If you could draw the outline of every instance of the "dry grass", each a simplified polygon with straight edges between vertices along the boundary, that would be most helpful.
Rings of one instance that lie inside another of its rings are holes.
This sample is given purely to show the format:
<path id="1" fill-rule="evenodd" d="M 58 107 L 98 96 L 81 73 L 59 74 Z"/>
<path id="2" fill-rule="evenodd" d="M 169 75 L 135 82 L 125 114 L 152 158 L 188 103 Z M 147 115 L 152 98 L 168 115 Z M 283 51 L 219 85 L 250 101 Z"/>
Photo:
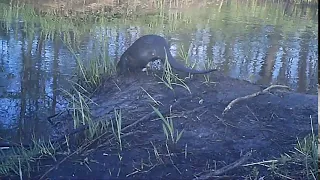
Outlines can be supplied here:
<path id="1" fill-rule="evenodd" d="M 76 15 L 80 13 L 100 13 L 128 15 L 135 14 L 135 12 L 144 13 L 151 13 L 157 10 L 165 8 L 175 8 L 173 9 L 181 8 L 185 8 L 197 6 L 204 6 L 207 4 L 207 0 L 197 0 L 199 1 L 191 0 L 176 0 L 178 1 L 170 0 L 126 0 L 122 1 L 118 0 L 65 0 L 23 0 L 21 1 L 17 1 L 14 3 L 23 4 L 31 4 L 35 6 L 39 11 L 52 14 L 61 14 L 67 16 L 72 16 Z"/>

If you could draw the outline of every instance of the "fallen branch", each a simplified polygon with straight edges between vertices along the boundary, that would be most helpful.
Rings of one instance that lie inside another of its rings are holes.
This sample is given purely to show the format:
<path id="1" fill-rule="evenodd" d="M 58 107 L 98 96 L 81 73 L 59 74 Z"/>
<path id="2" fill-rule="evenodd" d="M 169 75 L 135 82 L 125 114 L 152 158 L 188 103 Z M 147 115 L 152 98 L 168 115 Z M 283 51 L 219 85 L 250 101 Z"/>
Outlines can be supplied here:
<path id="1" fill-rule="evenodd" d="M 227 172 L 228 171 L 237 167 L 238 167 L 246 161 L 252 156 L 252 151 L 250 151 L 248 152 L 238 160 L 230 164 L 219 169 L 212 172 L 210 172 L 195 178 L 192 180 L 205 180 L 213 177 L 216 176 L 220 175 Z"/>
<path id="2" fill-rule="evenodd" d="M 224 110 L 222 114 L 223 115 L 225 115 L 227 111 L 229 111 L 232 107 L 232 106 L 240 101 L 251 98 L 255 97 L 262 94 L 266 94 L 268 92 L 272 89 L 278 88 L 282 88 L 290 90 L 291 89 L 287 86 L 279 85 L 272 85 L 267 88 L 261 91 L 257 92 L 253 94 L 242 97 L 237 98 L 231 101 Z"/>

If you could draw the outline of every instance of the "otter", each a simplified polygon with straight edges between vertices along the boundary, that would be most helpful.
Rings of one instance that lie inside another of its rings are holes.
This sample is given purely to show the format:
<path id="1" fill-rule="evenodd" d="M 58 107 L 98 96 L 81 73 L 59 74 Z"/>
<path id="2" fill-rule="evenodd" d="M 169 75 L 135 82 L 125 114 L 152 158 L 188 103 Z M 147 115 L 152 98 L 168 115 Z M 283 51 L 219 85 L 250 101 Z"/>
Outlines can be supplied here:
<path id="1" fill-rule="evenodd" d="M 217 69 L 201 70 L 197 70 L 185 67 L 176 60 L 172 55 L 170 51 L 169 45 L 166 40 L 162 37 L 157 35 L 144 35 L 136 40 L 125 52 L 121 55 L 120 60 L 117 64 L 117 69 L 120 74 L 122 74 L 127 71 L 131 72 L 143 69 L 150 62 L 159 59 L 164 63 L 167 55 L 168 61 L 172 68 L 179 71 L 184 72 L 195 74 L 203 74 L 211 72 Z"/>

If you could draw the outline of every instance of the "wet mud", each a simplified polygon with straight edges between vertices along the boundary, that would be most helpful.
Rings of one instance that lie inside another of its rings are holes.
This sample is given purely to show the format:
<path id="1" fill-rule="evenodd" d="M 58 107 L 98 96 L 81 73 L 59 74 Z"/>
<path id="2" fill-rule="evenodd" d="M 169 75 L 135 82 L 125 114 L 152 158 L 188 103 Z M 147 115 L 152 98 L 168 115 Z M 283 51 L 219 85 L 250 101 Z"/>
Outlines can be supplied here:
<path id="1" fill-rule="evenodd" d="M 204 75 L 196 75 L 185 80 L 191 92 L 180 86 L 174 86 L 174 91 L 166 87 L 157 76 L 142 72 L 126 76 L 107 78 L 91 99 L 98 105 L 92 106 L 92 113 L 96 120 L 107 120 L 114 119 L 114 109 L 121 109 L 123 128 L 137 121 L 140 121 L 134 125 L 124 129 L 121 133 L 129 135 L 122 137 L 122 152 L 119 148 L 117 141 L 113 140 L 104 146 L 95 145 L 85 154 L 73 156 L 49 173 L 47 177 L 53 179 L 191 179 L 213 170 L 221 168 L 239 159 L 245 153 L 252 151 L 252 155 L 245 164 L 278 158 L 283 154 L 293 150 L 298 138 L 302 138 L 311 132 L 311 118 L 313 128 L 317 132 L 317 96 L 277 90 L 236 103 L 223 117 L 222 113 L 225 107 L 234 99 L 260 91 L 266 88 L 258 85 L 224 76 L 217 72 L 210 74 L 210 83 L 205 83 Z M 173 120 L 175 129 L 184 132 L 180 140 L 175 144 L 166 142 L 166 138 L 163 131 L 162 122 L 158 115 L 153 112 L 151 105 L 157 107 L 164 117 L 170 116 Z M 245 167 L 239 166 L 212 179 L 245 179 L 245 177 L 253 177 L 254 166 Z M 259 172 L 258 177 L 273 178 L 267 168 L 262 166 L 255 166 Z M 295 179 L 302 179 L 305 177 L 291 177 Z M 296 171 L 293 166 L 292 171 Z M 159 105 L 155 104 L 155 100 Z"/>

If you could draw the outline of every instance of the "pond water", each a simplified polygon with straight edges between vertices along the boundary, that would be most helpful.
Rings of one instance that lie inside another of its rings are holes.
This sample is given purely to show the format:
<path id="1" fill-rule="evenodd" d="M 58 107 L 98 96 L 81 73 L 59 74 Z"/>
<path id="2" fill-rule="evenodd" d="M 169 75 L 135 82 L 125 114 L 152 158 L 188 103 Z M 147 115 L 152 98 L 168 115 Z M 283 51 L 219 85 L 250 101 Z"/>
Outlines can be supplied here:
<path id="1" fill-rule="evenodd" d="M 0 135 L 6 139 L 28 139 L 33 135 L 40 137 L 47 133 L 48 122 L 46 118 L 65 106 L 58 90 L 68 88 L 68 80 L 74 73 L 77 65 L 76 57 L 84 61 L 89 61 L 96 58 L 103 58 L 108 59 L 112 62 L 117 60 L 129 45 L 142 35 L 152 33 L 162 35 L 169 41 L 172 54 L 178 58 L 181 49 L 188 54 L 188 63 L 199 69 L 205 68 L 207 62 L 228 76 L 264 85 L 277 84 L 287 85 L 297 92 L 315 94 L 317 93 L 318 72 L 318 11 L 310 7 L 294 6 L 281 3 L 271 3 L 264 1 L 227 1 L 223 4 L 213 1 L 209 3 L 183 8 L 170 8 L 134 18 L 107 20 L 95 20 L 87 24 L 82 24 L 75 21 L 64 21 L 60 18 L 54 19 L 48 16 L 44 17 L 38 16 L 28 8 L 12 8 L 7 4 L 2 4 L 0 16 Z M 77 48 L 73 54 L 70 50 L 69 44 Z"/>

